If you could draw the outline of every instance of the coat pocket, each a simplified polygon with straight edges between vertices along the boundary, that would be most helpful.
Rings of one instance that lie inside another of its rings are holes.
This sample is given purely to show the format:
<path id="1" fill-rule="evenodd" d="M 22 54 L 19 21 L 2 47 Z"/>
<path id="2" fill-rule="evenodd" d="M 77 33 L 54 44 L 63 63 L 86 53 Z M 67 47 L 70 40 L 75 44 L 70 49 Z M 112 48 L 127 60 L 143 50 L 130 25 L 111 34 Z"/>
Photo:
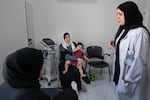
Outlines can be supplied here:
<path id="1" fill-rule="evenodd" d="M 127 53 L 126 58 L 124 62 L 125 65 L 130 66 L 132 65 L 134 58 L 134 52 L 130 50 L 128 50 Z"/>
<path id="2" fill-rule="evenodd" d="M 124 81 L 122 79 L 121 82 L 120 81 L 117 87 L 117 92 L 121 94 L 126 94 L 130 93 L 130 92 L 132 88 L 132 83 L 128 82 L 130 83 L 124 83 Z"/>

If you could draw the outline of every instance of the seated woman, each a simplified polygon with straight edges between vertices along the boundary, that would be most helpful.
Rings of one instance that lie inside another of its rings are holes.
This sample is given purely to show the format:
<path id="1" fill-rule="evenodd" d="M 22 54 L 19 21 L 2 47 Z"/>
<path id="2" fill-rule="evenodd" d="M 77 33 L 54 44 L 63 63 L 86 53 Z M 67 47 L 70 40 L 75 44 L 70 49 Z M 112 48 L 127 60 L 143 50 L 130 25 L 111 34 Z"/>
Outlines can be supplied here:
<path id="1" fill-rule="evenodd" d="M 35 49 L 27 47 L 18 50 L 7 56 L 7 57 L 4 63 L 3 68 L 4 83 L 0 86 L 0 100 L 50 100 L 50 96 L 47 95 L 42 92 L 40 88 L 40 84 L 38 78 L 42 75 L 44 74 L 44 68 L 42 51 L 40 50 Z"/>
<path id="2" fill-rule="evenodd" d="M 40 88 L 39 77 L 43 75 L 45 72 L 45 66 L 43 60 L 43 55 L 41 50 L 38 50 L 33 48 L 25 47 L 26 48 L 22 48 L 12 53 L 7 56 L 5 61 L 3 65 L 3 70 L 4 82 L 0 87 L 0 100 L 79 100 L 77 95 L 74 89 L 68 88 L 70 89 L 65 89 L 64 91 L 60 91 L 57 89 L 54 90 L 54 88 Z M 54 92 L 56 93 L 51 93 Z"/>
<path id="3" fill-rule="evenodd" d="M 74 61 L 66 60 L 65 65 L 65 70 L 63 71 L 64 75 L 68 70 L 69 65 L 72 65 L 78 68 L 80 73 L 81 78 L 82 77 L 85 77 L 86 75 L 87 74 L 83 73 L 83 68 L 82 70 L 83 62 L 84 61 Z M 85 55 L 83 51 L 84 48 L 83 43 L 79 42 L 78 42 L 74 50 L 73 51 L 73 56 L 78 57 L 76 58 L 81 58 L 82 59 L 83 58 L 88 61 L 92 60 L 90 59 L 86 56 Z"/>
<path id="4" fill-rule="evenodd" d="M 59 48 L 60 50 L 60 58 L 59 71 L 61 84 L 63 89 L 70 88 L 74 88 L 75 85 L 77 85 L 77 90 L 81 90 L 81 85 L 80 74 L 78 68 L 71 65 L 69 66 L 68 70 L 64 75 L 63 72 L 65 69 L 64 64 L 65 66 L 65 62 L 66 60 L 75 61 L 81 60 L 81 58 L 74 57 L 72 54 L 73 54 L 73 49 L 74 49 L 76 44 L 73 42 L 71 42 L 70 35 L 69 33 L 64 33 L 64 42 L 60 44 Z M 84 81 L 89 79 L 86 77 L 82 78 L 84 79 Z M 83 72 L 85 73 L 84 69 Z"/>

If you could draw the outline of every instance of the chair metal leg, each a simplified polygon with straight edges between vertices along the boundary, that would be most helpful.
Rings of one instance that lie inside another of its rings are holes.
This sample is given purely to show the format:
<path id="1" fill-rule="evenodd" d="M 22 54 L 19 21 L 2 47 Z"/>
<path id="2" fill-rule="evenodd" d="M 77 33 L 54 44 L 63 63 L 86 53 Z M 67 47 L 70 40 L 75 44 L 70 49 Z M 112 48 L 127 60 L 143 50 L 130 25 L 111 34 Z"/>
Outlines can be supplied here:
<path id="1" fill-rule="evenodd" d="M 85 67 L 85 72 L 86 70 L 88 65 L 86 60 Z"/>
<path id="2" fill-rule="evenodd" d="M 110 70 L 110 66 L 108 66 L 109 76 L 109 81 L 111 81 L 111 75 Z"/>
<path id="3" fill-rule="evenodd" d="M 89 67 L 89 79 L 90 77 L 90 73 L 91 75 L 90 70 L 90 64 Z"/>
<path id="4" fill-rule="evenodd" d="M 101 76 L 102 74 L 102 67 L 101 69 Z"/>

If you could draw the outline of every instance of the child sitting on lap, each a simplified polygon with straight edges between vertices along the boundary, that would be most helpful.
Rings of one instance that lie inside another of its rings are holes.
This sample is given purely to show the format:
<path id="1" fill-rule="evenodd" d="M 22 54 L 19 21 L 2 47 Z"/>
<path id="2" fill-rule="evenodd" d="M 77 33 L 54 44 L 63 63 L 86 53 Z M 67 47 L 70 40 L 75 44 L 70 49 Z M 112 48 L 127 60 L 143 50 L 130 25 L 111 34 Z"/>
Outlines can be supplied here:
<path id="1" fill-rule="evenodd" d="M 83 62 L 82 58 L 87 59 L 85 60 L 90 61 L 90 59 L 86 56 L 85 56 L 83 51 L 84 47 L 82 43 L 80 42 L 79 41 L 76 47 L 73 51 L 73 56 L 78 57 L 76 58 L 81 58 L 77 61 L 73 61 L 67 60 L 65 63 L 65 70 L 63 71 L 64 75 L 68 70 L 69 65 L 71 65 L 76 66 L 79 70 L 81 77 L 85 77 L 87 75 L 83 73 L 83 69 L 82 68 Z"/>

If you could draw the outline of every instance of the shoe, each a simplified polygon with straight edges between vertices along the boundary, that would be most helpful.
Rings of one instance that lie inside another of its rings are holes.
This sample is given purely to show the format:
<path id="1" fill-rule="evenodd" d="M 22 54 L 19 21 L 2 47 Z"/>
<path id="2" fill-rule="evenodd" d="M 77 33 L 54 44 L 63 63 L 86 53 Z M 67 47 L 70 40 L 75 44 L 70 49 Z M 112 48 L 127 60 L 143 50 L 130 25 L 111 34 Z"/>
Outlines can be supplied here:
<path id="1" fill-rule="evenodd" d="M 82 77 L 82 79 L 86 84 L 90 84 L 90 81 L 88 77 L 86 76 L 84 77 Z"/>

